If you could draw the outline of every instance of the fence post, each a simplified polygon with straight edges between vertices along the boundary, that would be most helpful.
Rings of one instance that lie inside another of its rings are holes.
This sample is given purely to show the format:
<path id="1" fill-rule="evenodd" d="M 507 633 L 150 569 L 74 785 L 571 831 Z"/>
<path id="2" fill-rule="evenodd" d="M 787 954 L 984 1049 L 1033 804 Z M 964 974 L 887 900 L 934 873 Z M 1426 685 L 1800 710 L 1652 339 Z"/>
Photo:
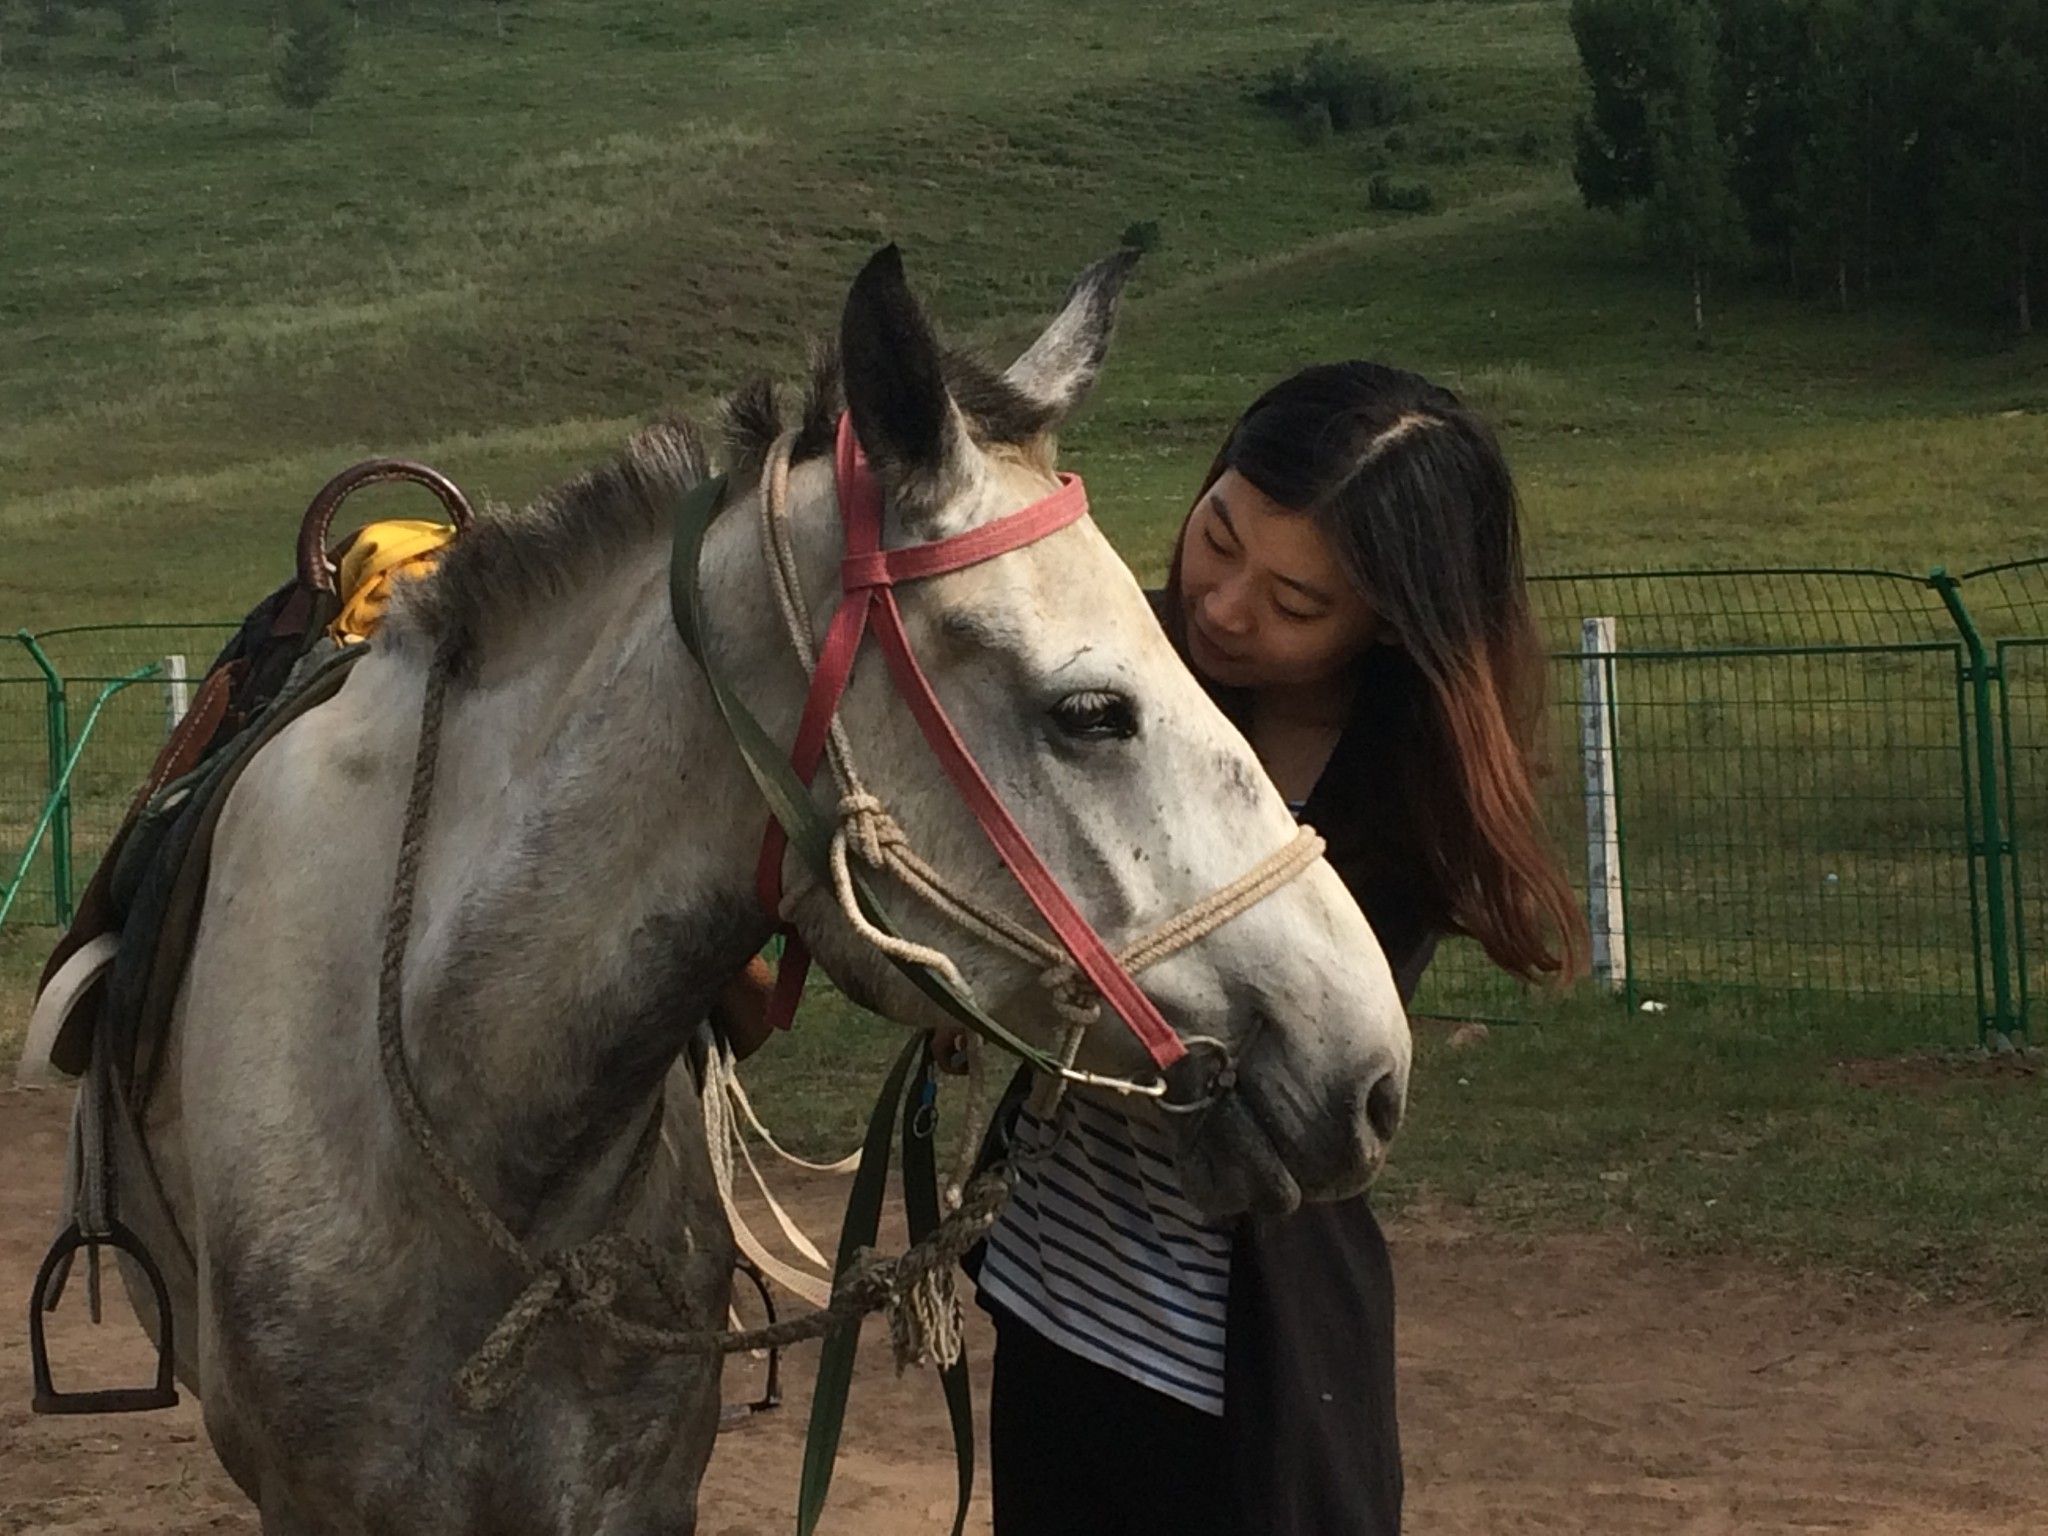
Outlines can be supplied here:
<path id="1" fill-rule="evenodd" d="M 2008 848 L 2002 824 L 1998 772 L 1999 751 L 1993 691 L 1999 670 L 1961 596 L 1959 582 L 1943 568 L 1936 567 L 1927 580 L 1943 602 L 1966 648 L 1974 721 L 1976 784 L 1980 820 L 1972 852 L 1981 860 L 1984 871 L 1988 947 L 1992 978 L 1992 1005 L 1989 1017 L 1980 1018 L 1980 1044 L 2007 1043 L 2019 1027 L 2014 1005 L 2005 863 Z"/>
<path id="2" fill-rule="evenodd" d="M 1999 723 L 2005 775 L 2006 847 L 2008 851 L 2012 888 L 2011 920 L 2014 972 L 2017 979 L 2015 1029 L 2022 1040 L 2031 1041 L 2031 1019 L 2030 974 L 2027 951 L 2027 923 L 2024 892 L 2026 883 L 2022 865 L 2029 851 L 2021 846 L 2021 820 L 2016 787 L 2022 780 L 2015 759 L 2011 677 L 2007 662 L 2008 640 L 1999 640 L 1996 653 L 1999 682 Z"/>
<path id="3" fill-rule="evenodd" d="M 172 653 L 163 657 L 160 663 L 165 684 L 165 732 L 167 736 L 175 730 L 189 708 L 189 686 L 187 678 L 186 659 L 182 653 Z"/>
<path id="4" fill-rule="evenodd" d="M 54 921 L 61 927 L 69 924 L 72 917 L 71 883 L 72 835 L 67 767 L 71 749 L 65 684 L 34 635 L 25 629 L 16 631 L 16 637 L 24 646 L 44 677 L 47 763 L 47 791 L 55 800 L 49 823 Z"/>
<path id="5" fill-rule="evenodd" d="M 1581 627 L 1580 738 L 1584 795 L 1588 916 L 1592 945 L 1591 962 L 1594 982 L 1609 992 L 1623 991 L 1628 979 L 1627 928 L 1614 736 L 1613 657 L 1617 641 L 1614 617 L 1583 617 Z"/>

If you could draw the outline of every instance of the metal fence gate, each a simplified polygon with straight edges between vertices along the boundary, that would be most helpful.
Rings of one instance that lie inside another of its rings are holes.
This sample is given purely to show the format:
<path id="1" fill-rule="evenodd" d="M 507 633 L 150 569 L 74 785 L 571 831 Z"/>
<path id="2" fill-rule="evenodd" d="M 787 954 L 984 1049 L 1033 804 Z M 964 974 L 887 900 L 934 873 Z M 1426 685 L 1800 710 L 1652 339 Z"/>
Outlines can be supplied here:
<path id="1" fill-rule="evenodd" d="M 1649 1011 L 1716 1000 L 1805 1009 L 1837 1003 L 1923 1016 L 1932 1032 L 1964 1025 L 1982 1043 L 2027 1038 L 2030 1006 L 2048 987 L 2042 944 L 2027 942 L 2048 904 L 2048 558 L 1953 575 L 1824 568 L 1600 573 L 1536 578 L 1533 592 L 1552 654 L 1552 740 L 1577 745 L 1548 778 L 1546 818 L 1571 859 L 1593 933 L 1594 987 Z M 1509 1021 L 1543 1016 L 1555 1001 L 1505 980 L 1470 943 L 1448 945 L 1418 1003 L 1418 1012 Z"/>

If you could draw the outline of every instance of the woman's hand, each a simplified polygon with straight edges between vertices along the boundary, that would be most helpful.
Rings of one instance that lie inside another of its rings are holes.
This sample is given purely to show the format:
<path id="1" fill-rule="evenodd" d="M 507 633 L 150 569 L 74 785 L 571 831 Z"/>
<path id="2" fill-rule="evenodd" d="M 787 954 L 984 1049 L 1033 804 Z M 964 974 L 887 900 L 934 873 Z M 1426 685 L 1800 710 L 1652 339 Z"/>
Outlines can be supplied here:
<path id="1" fill-rule="evenodd" d="M 765 1042 L 771 1031 L 767 1016 L 767 1007 L 776 976 L 764 958 L 756 954 L 741 972 L 724 985 L 711 1009 L 712 1022 L 730 1046 L 736 1060 L 745 1060 Z"/>

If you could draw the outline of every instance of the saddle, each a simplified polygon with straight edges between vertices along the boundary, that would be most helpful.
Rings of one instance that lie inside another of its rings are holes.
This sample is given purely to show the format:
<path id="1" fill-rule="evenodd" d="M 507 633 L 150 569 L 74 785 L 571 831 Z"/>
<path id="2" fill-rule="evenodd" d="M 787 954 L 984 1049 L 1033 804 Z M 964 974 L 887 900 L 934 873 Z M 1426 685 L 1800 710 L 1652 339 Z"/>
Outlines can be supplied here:
<path id="1" fill-rule="evenodd" d="M 138 1124 L 162 1062 L 165 1031 L 187 963 L 204 897 L 213 836 L 228 793 L 260 749 L 288 725 L 335 695 L 379 622 L 395 581 L 424 573 L 473 520 L 469 502 L 451 480 L 422 464 L 379 458 L 358 464 L 331 479 L 311 501 L 300 525 L 295 575 L 251 610 L 205 675 L 188 710 L 158 754 L 44 968 L 22 1062 L 25 1074 L 45 1064 L 64 1076 L 85 1079 L 74 1120 L 69 1189 L 72 1221 L 52 1245 L 31 1292 L 31 1349 L 36 1411 L 50 1413 L 133 1411 L 172 1404 L 170 1307 L 157 1264 L 115 1212 L 108 1145 L 115 1117 Z M 142 1269 L 157 1297 L 159 1370 L 154 1388 L 61 1393 L 52 1385 L 42 1319 L 57 1303 L 76 1253 L 88 1254 L 94 1317 L 98 1316 L 97 1255 L 102 1246 L 127 1254 Z M 432 491 L 453 523 L 373 523 L 329 548 L 328 533 L 341 504 L 356 491 L 379 482 L 411 482 Z"/>
<path id="2" fill-rule="evenodd" d="M 453 482 L 428 467 L 390 458 L 363 462 L 334 477 L 312 500 L 301 523 L 294 577 L 253 608 L 204 675 L 187 712 L 164 743 L 43 968 L 38 995 L 47 994 L 76 954 L 108 935 L 119 934 L 122 956 L 147 947 L 158 954 L 153 970 L 174 989 L 201 889 L 178 911 L 136 912 L 146 889 L 172 883 L 185 864 L 201 870 L 219 802 L 257 746 L 338 689 L 345 663 L 330 676 L 326 662 L 356 657 L 388 600 L 392 581 L 419 568 L 473 520 L 469 503 Z M 327 535 L 341 503 L 364 486 L 393 480 L 422 484 L 434 493 L 453 518 L 453 526 L 412 522 L 374 524 L 327 548 Z M 66 1077 L 86 1071 L 102 972 L 79 978 L 77 967 L 62 1000 L 65 1016 L 48 1046 L 47 1061 Z M 143 945 L 151 936 L 180 943 Z M 183 925 L 162 920 L 182 914 Z"/>

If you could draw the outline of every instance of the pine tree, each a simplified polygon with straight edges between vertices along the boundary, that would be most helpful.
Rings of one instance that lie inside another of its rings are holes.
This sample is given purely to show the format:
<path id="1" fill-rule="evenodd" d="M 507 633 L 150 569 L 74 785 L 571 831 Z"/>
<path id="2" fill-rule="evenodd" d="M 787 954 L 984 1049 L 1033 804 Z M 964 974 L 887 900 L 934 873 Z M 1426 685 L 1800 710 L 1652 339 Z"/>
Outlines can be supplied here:
<path id="1" fill-rule="evenodd" d="M 281 103 L 308 115 L 332 94 L 345 68 L 345 34 L 331 0 L 286 0 L 282 17 L 283 26 L 271 83 Z"/>

